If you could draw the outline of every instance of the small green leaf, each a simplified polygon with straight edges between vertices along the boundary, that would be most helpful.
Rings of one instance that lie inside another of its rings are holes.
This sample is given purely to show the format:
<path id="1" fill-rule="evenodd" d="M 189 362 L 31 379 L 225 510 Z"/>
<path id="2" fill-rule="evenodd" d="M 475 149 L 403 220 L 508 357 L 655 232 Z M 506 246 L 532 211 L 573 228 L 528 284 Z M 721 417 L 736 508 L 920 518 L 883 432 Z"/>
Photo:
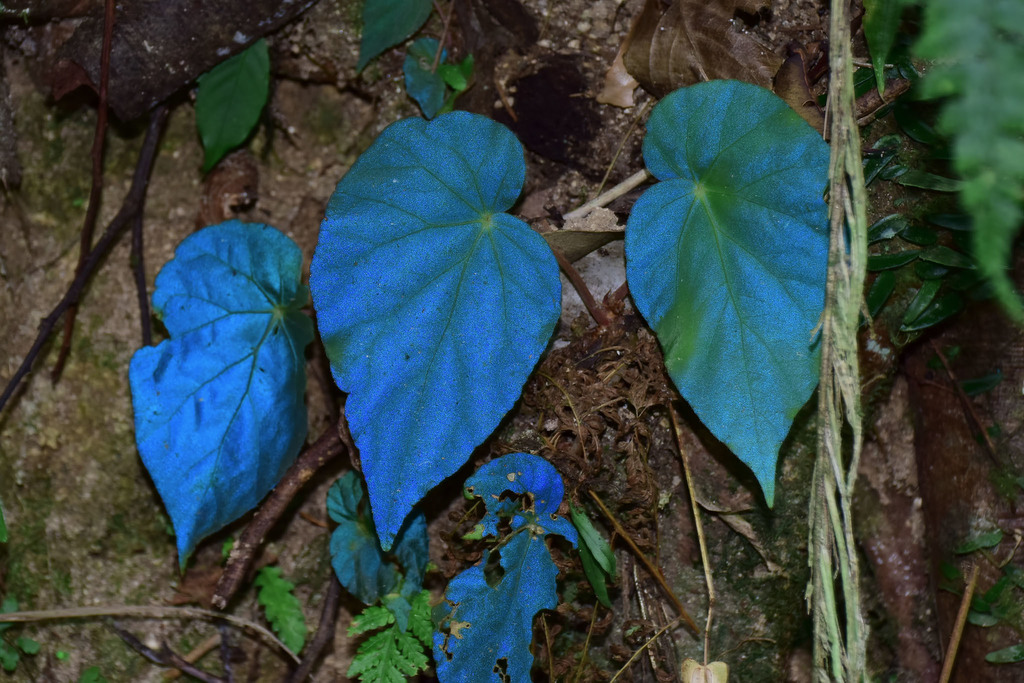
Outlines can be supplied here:
<path id="1" fill-rule="evenodd" d="M 34 655 L 38 653 L 41 646 L 39 642 L 27 637 L 22 636 L 17 638 L 16 643 L 17 647 L 21 650 L 21 652 L 27 655 Z"/>
<path id="2" fill-rule="evenodd" d="M 921 280 L 931 280 L 944 278 L 951 272 L 950 268 L 934 263 L 919 260 L 914 266 L 914 272 Z"/>
<path id="3" fill-rule="evenodd" d="M 1018 644 L 1006 648 L 988 653 L 985 658 L 987 662 L 995 664 L 1010 663 L 1014 663 L 1024 661 L 1024 645 Z"/>
<path id="4" fill-rule="evenodd" d="M 969 257 L 948 247 L 939 245 L 925 250 L 920 254 L 920 258 L 927 261 L 949 267 L 965 269 L 974 269 L 974 264 Z"/>
<path id="5" fill-rule="evenodd" d="M 967 617 L 967 621 L 973 625 L 981 627 L 990 627 L 998 624 L 1001 620 L 997 617 L 989 613 L 979 612 L 974 610 L 970 610 Z"/>
<path id="6" fill-rule="evenodd" d="M 920 246 L 929 246 L 935 244 L 938 240 L 938 234 L 932 229 L 917 224 L 909 223 L 905 229 L 901 231 L 900 237 L 904 240 Z"/>
<path id="7" fill-rule="evenodd" d="M 898 181 L 901 185 L 941 192 L 956 192 L 960 190 L 962 186 L 961 181 L 914 169 L 910 169 L 898 177 Z"/>
<path id="8" fill-rule="evenodd" d="M 570 503 L 570 518 L 579 533 L 580 539 L 590 552 L 600 568 L 610 577 L 616 576 L 616 563 L 614 553 L 609 545 L 593 525 L 583 510 Z"/>
<path id="9" fill-rule="evenodd" d="M 8 672 L 14 672 L 20 660 L 20 653 L 13 647 L 8 644 L 4 641 L 0 641 L 0 668 Z"/>
<path id="10" fill-rule="evenodd" d="M 198 88 L 195 107 L 197 124 L 205 152 L 204 172 L 208 171 L 229 151 L 242 144 L 253 130 L 268 99 L 270 67 L 269 54 L 266 40 L 260 39 L 242 52 L 226 60 L 198 78 Z"/>
<path id="11" fill-rule="evenodd" d="M 916 332 L 934 326 L 963 310 L 964 304 L 962 296 L 956 292 L 948 292 L 938 297 L 911 323 L 903 326 L 901 330 L 905 332 Z"/>
<path id="12" fill-rule="evenodd" d="M 956 547 L 953 551 L 956 554 L 968 554 L 981 549 L 996 547 L 1001 541 L 1003 536 L 1002 530 L 996 529 L 996 530 L 979 534 L 968 539 Z"/>
<path id="13" fill-rule="evenodd" d="M 368 62 L 385 50 L 405 40 L 423 26 L 432 11 L 432 0 L 366 0 L 363 9 L 363 33 L 360 48 L 357 70 L 361 72 Z"/>
<path id="14" fill-rule="evenodd" d="M 9 596 L 4 598 L 2 602 L 0 602 L 0 614 L 9 613 L 18 611 L 19 607 L 18 601 L 14 598 Z M 0 634 L 15 625 L 11 622 L 5 622 L 7 623 L 0 622 Z"/>
<path id="15" fill-rule="evenodd" d="M 867 269 L 870 271 L 880 271 L 898 268 L 911 262 L 918 258 L 920 254 L 920 250 L 910 250 L 887 254 L 880 254 L 870 255 L 868 259 Z"/>
<path id="16" fill-rule="evenodd" d="M 394 623 L 390 627 L 372 636 L 360 645 L 346 674 L 350 678 L 357 678 L 362 681 L 377 683 L 404 683 L 410 677 L 427 668 L 429 660 L 424 651 L 424 646 L 412 632 L 404 632 Z"/>
<path id="17" fill-rule="evenodd" d="M 942 283 L 930 280 L 924 282 L 911 302 L 905 312 L 901 327 L 904 328 L 915 321 L 928 307 L 934 299 Z"/>
<path id="18" fill-rule="evenodd" d="M 948 562 L 942 561 L 939 566 L 940 572 L 945 579 L 949 581 L 955 581 L 962 578 L 962 572 L 954 565 Z"/>
<path id="19" fill-rule="evenodd" d="M 868 240 L 869 244 L 884 240 L 891 239 L 901 233 L 908 227 L 908 223 L 905 217 L 897 212 L 886 216 L 878 220 L 868 227 Z"/>
<path id="20" fill-rule="evenodd" d="M 580 557 L 584 572 L 599 602 L 606 607 L 611 608 L 611 603 L 606 584 L 606 574 L 600 566 L 588 547 L 585 543 L 581 543 L 579 547 Z"/>
<path id="21" fill-rule="evenodd" d="M 360 614 L 353 618 L 348 630 L 348 635 L 351 637 L 371 631 L 378 630 L 386 626 L 395 622 L 395 618 L 391 611 L 384 607 L 380 606 L 368 606 Z"/>
<path id="22" fill-rule="evenodd" d="M 896 283 L 896 273 L 890 270 L 886 270 L 879 273 L 872 284 L 866 298 L 866 303 L 871 316 L 875 317 L 894 290 Z"/>
<path id="23" fill-rule="evenodd" d="M 885 88 L 885 65 L 899 27 L 903 0 L 864 0 L 864 12 L 863 27 L 868 46 L 875 75 L 877 91 L 881 95 Z"/>
<path id="24" fill-rule="evenodd" d="M 995 372 L 981 377 L 962 380 L 960 381 L 961 387 L 967 396 L 974 396 L 982 394 L 992 390 L 1002 381 L 1004 377 L 1001 369 Z"/>
<path id="25" fill-rule="evenodd" d="M 927 217 L 928 221 L 933 224 L 950 230 L 959 231 L 968 231 L 972 230 L 972 225 L 970 217 L 963 214 L 934 214 Z"/>
<path id="26" fill-rule="evenodd" d="M 281 577 L 282 569 L 275 566 L 266 566 L 260 570 L 254 582 L 259 591 L 258 601 L 264 607 L 267 620 L 286 646 L 294 653 L 299 653 L 304 646 L 307 630 L 301 604 L 293 593 L 295 585 Z"/>
<path id="27" fill-rule="evenodd" d="M 95 666 L 92 666 L 83 671 L 79 679 L 78 683 L 110 683 L 101 673 L 99 667 Z"/>

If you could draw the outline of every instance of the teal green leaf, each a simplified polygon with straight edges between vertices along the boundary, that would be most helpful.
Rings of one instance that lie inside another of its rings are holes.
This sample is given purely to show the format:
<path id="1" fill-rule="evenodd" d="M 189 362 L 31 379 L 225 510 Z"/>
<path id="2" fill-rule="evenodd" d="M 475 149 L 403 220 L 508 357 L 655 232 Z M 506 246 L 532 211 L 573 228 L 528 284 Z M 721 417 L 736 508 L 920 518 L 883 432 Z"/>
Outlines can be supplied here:
<path id="1" fill-rule="evenodd" d="M 282 577 L 281 567 L 265 566 L 258 573 L 253 585 L 259 590 L 258 601 L 264 608 L 267 620 L 288 649 L 297 654 L 304 648 L 307 629 L 301 604 L 293 592 L 296 586 Z"/>
<path id="2" fill-rule="evenodd" d="M 522 221 L 504 212 L 517 200 L 526 174 L 523 148 L 507 127 L 468 112 L 451 112 L 430 121 L 409 118 L 388 126 L 341 180 L 328 206 L 311 268 L 310 283 L 322 338 L 337 385 L 347 393 L 346 418 L 360 455 L 375 524 L 383 549 L 389 549 L 408 512 L 428 491 L 463 465 L 475 448 L 489 436 L 520 395 L 523 386 L 546 347 L 560 314 L 561 289 L 557 263 L 543 238 Z"/>
<path id="3" fill-rule="evenodd" d="M 21 652 L 27 655 L 34 655 L 38 653 L 41 647 L 39 642 L 27 637 L 22 636 L 17 638 L 16 643 L 17 647 L 21 650 Z"/>
<path id="4" fill-rule="evenodd" d="M 109 683 L 108 679 L 103 676 L 98 666 L 93 666 L 84 670 L 79 678 L 78 683 Z"/>
<path id="5" fill-rule="evenodd" d="M 986 661 L 993 664 L 1014 663 L 1024 661 L 1024 645 L 1017 644 L 1012 646 L 988 653 L 985 658 Z"/>
<path id="6" fill-rule="evenodd" d="M 992 390 L 1002 382 L 1004 376 L 1001 370 L 998 370 L 993 373 L 980 377 L 967 379 L 960 381 L 961 387 L 966 395 L 970 396 L 974 396 L 982 394 Z"/>
<path id="7" fill-rule="evenodd" d="M 899 28 L 901 11 L 903 6 L 903 0 L 864 0 L 864 15 L 863 24 L 865 37 L 867 41 L 875 77 L 877 90 L 880 95 L 885 91 L 885 65 Z"/>
<path id="8" fill-rule="evenodd" d="M 868 259 L 867 270 L 872 271 L 883 271 L 901 267 L 916 260 L 921 254 L 921 250 L 909 250 L 894 253 L 870 255 Z"/>
<path id="9" fill-rule="evenodd" d="M 138 449 L 172 520 L 182 567 L 197 543 L 254 507 L 280 480 L 304 443 L 307 425 L 304 398 L 306 380 L 304 349 L 313 337 L 312 321 L 301 311 L 309 296 L 301 282 L 302 254 L 294 242 L 271 226 L 231 221 L 197 231 L 184 240 L 157 277 L 152 306 L 171 336 L 157 346 L 142 348 L 133 355 L 129 372 Z"/>
<path id="10" fill-rule="evenodd" d="M 872 284 L 866 297 L 866 302 L 869 312 L 872 317 L 876 316 L 895 288 L 896 282 L 896 275 L 892 270 L 887 270 L 879 273 Z"/>
<path id="11" fill-rule="evenodd" d="M 360 478 L 354 471 L 348 471 L 328 491 L 327 504 L 329 516 L 339 525 L 331 535 L 330 550 L 332 565 L 341 584 L 361 602 L 371 605 L 399 588 L 403 597 L 410 598 L 421 589 L 427 563 L 429 559 L 426 520 L 421 512 L 410 515 L 396 540 L 392 553 L 385 553 L 382 549 L 371 517 L 362 502 L 365 496 Z M 406 629 L 403 618 L 402 630 Z"/>
<path id="12" fill-rule="evenodd" d="M 422 27 L 432 11 L 432 0 L 366 0 L 363 9 L 363 31 L 357 68 L 360 72 L 368 62 L 385 50 L 405 40 Z"/>
<path id="13" fill-rule="evenodd" d="M 663 99 L 652 112 L 643 146 L 647 166 L 659 182 L 642 195 L 629 217 L 625 238 L 629 287 L 638 308 L 661 342 L 670 376 L 703 423 L 755 472 L 769 505 L 773 503 L 777 454 L 796 414 L 818 382 L 819 352 L 814 333 L 823 309 L 828 245 L 827 212 L 822 196 L 827 180 L 829 149 L 819 135 L 778 97 L 759 87 L 735 81 L 711 81 L 675 91 Z"/>
<path id="14" fill-rule="evenodd" d="M 999 545 L 1003 537 L 1003 533 L 999 528 L 993 531 L 980 533 L 973 536 L 966 540 L 955 548 L 953 552 L 957 554 L 968 554 L 976 551 L 982 549 L 992 548 Z"/>
<path id="15" fill-rule="evenodd" d="M 936 61 L 922 81 L 922 95 L 944 98 L 938 124 L 939 131 L 952 137 L 953 166 L 963 180 L 959 199 L 973 220 L 974 256 L 983 274 L 991 281 L 996 297 L 1012 319 L 1024 324 L 1024 305 L 1008 273 L 1015 237 L 1024 221 L 1024 79 L 1019 68 L 1024 62 L 1024 41 L 1020 35 L 1024 20 L 1024 5 L 1017 0 L 994 0 L 982 3 L 964 3 L 957 0 L 930 0 L 925 4 L 923 33 L 915 48 L 918 56 Z"/>
<path id="16" fill-rule="evenodd" d="M 11 672 L 15 671 L 20 660 L 20 654 L 17 649 L 4 641 L 0 641 L 0 666 L 4 671 Z"/>
<path id="17" fill-rule="evenodd" d="M 970 269 L 974 268 L 974 262 L 968 257 L 948 247 L 940 245 L 927 249 L 920 253 L 920 258 L 927 261 L 952 268 Z"/>
<path id="18" fill-rule="evenodd" d="M 261 38 L 242 52 L 229 58 L 198 78 L 198 86 L 195 105 L 197 125 L 205 152 L 204 172 L 209 170 L 229 151 L 242 144 L 249 136 L 255 126 L 268 99 L 269 89 L 270 63 L 267 42 Z"/>
<path id="19" fill-rule="evenodd" d="M 961 190 L 962 184 L 959 180 L 944 177 L 915 169 L 910 169 L 898 177 L 898 181 L 901 185 L 941 192 L 955 192 Z"/>
<path id="20" fill-rule="evenodd" d="M 494 535 L 499 517 L 513 515 L 511 526 L 514 535 L 497 551 L 486 551 L 480 563 L 451 579 L 445 591 L 445 602 L 441 606 L 441 626 L 433 638 L 438 677 L 441 681 L 495 681 L 529 682 L 533 657 L 529 650 L 534 614 L 543 609 L 552 609 L 557 605 L 556 578 L 558 571 L 544 542 L 548 533 L 562 535 L 576 546 L 578 535 L 570 521 L 555 514 L 562 501 L 563 483 L 552 465 L 540 457 L 522 452 L 503 456 L 486 464 L 467 481 L 466 489 L 481 497 L 487 509 L 481 524 Z M 499 564 L 503 572 L 496 583 L 489 569 Z M 509 491 L 518 495 L 514 500 L 503 497 Z"/>
<path id="21" fill-rule="evenodd" d="M 435 118 L 445 104 L 446 83 L 440 72 L 440 67 L 436 72 L 433 68 L 433 62 L 440 43 L 434 38 L 418 38 L 410 47 L 403 64 L 403 71 L 405 78 L 405 86 L 408 93 L 419 105 L 426 119 Z M 447 56 L 446 51 L 442 51 L 441 61 Z"/>
<path id="22" fill-rule="evenodd" d="M 923 283 L 914 297 L 911 301 L 906 310 L 902 322 L 901 329 L 906 330 L 907 326 L 914 322 L 928 307 L 935 298 L 942 283 L 935 280 L 928 280 Z"/>

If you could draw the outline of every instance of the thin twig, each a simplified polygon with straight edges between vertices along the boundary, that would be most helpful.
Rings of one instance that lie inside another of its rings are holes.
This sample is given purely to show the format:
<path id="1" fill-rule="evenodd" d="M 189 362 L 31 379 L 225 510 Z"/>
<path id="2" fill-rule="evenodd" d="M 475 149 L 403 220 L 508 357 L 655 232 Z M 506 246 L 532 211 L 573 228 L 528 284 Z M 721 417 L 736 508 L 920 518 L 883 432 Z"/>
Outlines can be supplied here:
<path id="1" fill-rule="evenodd" d="M 704 666 L 708 666 L 709 650 L 709 644 L 714 607 L 716 603 L 716 595 L 714 590 L 705 534 L 699 512 L 699 506 L 696 498 L 693 478 L 683 440 L 677 412 L 673 405 L 670 409 L 671 419 L 677 439 L 678 451 L 682 462 L 697 533 L 708 594 L 708 608 L 704 637 Z"/>
<path id="2" fill-rule="evenodd" d="M 566 275 L 579 295 L 588 311 L 600 327 L 607 327 L 612 321 L 612 317 L 606 308 L 597 302 L 583 278 L 564 254 L 558 249 L 553 246 L 549 246 L 561 269 Z"/>
<path id="3" fill-rule="evenodd" d="M 563 220 L 567 221 L 576 218 L 582 218 L 595 209 L 606 205 L 629 192 L 653 177 L 646 168 L 635 173 L 620 183 L 574 210 L 563 215 Z"/>
<path id="4" fill-rule="evenodd" d="M 647 102 L 636 115 L 629 128 L 626 132 L 616 150 L 596 191 L 596 195 L 600 196 L 616 163 L 630 137 L 643 117 L 653 104 L 653 100 Z M 630 41 L 628 35 L 626 41 Z"/>
<path id="5" fill-rule="evenodd" d="M 444 16 L 443 29 L 441 38 L 438 42 L 438 46 L 431 68 L 431 73 L 435 73 L 440 63 L 444 49 L 444 45 L 449 35 L 450 23 L 454 10 L 454 0 L 450 5 L 448 13 L 444 15 L 437 0 L 433 0 L 433 6 L 439 17 Z"/>
<path id="6" fill-rule="evenodd" d="M 678 625 L 681 619 L 677 618 L 663 627 L 658 631 L 635 652 L 623 666 L 612 678 L 609 683 L 614 683 L 635 661 L 640 655 L 660 637 L 666 632 Z"/>
<path id="7" fill-rule="evenodd" d="M 45 610 L 0 613 L 0 623 L 22 623 L 57 620 L 105 617 L 116 617 L 142 619 L 201 619 L 213 621 L 225 621 L 241 629 L 258 634 L 277 647 L 297 664 L 299 659 L 269 630 L 257 623 L 232 615 L 205 609 L 193 607 L 145 606 L 133 605 L 108 605 Z"/>
<path id="8" fill-rule="evenodd" d="M 341 591 L 341 584 L 332 568 L 330 574 L 329 587 L 321 611 L 319 625 L 314 638 L 307 646 L 305 655 L 301 663 L 288 679 L 288 683 L 300 683 L 308 678 L 327 645 L 333 640 L 336 628 L 338 607 L 340 603 Z"/>
<path id="9" fill-rule="evenodd" d="M 90 277 L 132 219 L 141 208 L 158 149 L 158 143 L 167 117 L 168 107 L 160 104 L 152 113 L 147 133 L 140 152 L 131 187 L 120 209 L 92 250 L 62 299 L 46 318 L 41 321 L 36 339 L 20 366 L 8 383 L 0 397 L 0 411 L 4 407 L 21 382 L 25 378 L 60 318 L 79 297 Z"/>
<path id="10" fill-rule="evenodd" d="M 232 549 L 225 569 L 217 583 L 211 603 L 218 609 L 224 609 L 239 588 L 267 534 L 279 519 L 293 498 L 323 465 L 347 450 L 338 431 L 344 428 L 343 417 L 338 430 L 329 429 L 312 445 L 302 452 L 281 481 L 261 506 Z"/>
<path id="11" fill-rule="evenodd" d="M 947 683 L 951 676 L 956 655 L 970 607 L 972 598 L 977 582 L 979 570 L 979 565 L 975 564 L 961 600 L 953 630 L 946 652 L 940 677 L 940 683 Z"/>
<path id="12" fill-rule="evenodd" d="M 634 542 L 630 536 L 595 492 L 591 490 L 587 491 L 613 526 L 616 532 L 630 547 L 652 576 L 660 585 L 672 602 L 680 616 L 695 633 L 699 634 L 700 630 L 679 599 L 671 589 L 660 569 L 650 561 Z"/>
<path id="13" fill-rule="evenodd" d="M 959 399 L 973 422 L 980 433 L 982 438 L 991 457 L 996 464 L 1001 464 L 994 444 L 992 440 L 969 398 L 966 394 L 951 367 L 947 359 L 933 339 L 930 343 L 935 353 L 950 379 Z"/>
<path id="14" fill-rule="evenodd" d="M 188 652 L 182 657 L 189 663 L 194 664 L 215 648 L 222 645 L 222 634 L 218 633 L 212 635 Z M 163 679 L 167 681 L 173 681 L 180 677 L 183 673 L 180 669 L 176 669 L 164 672 Z"/>
<path id="15" fill-rule="evenodd" d="M 92 247 L 93 236 L 98 215 L 103 183 L 103 161 L 108 115 L 108 91 L 111 47 L 116 5 L 114 0 L 105 0 L 104 29 L 101 52 L 101 60 L 96 129 L 91 152 L 92 168 L 92 179 L 86 214 L 81 232 L 79 258 L 76 270 L 76 275 L 82 271 Z M 61 349 L 51 375 L 52 382 L 56 383 L 59 379 L 68 356 L 77 313 L 78 301 L 77 296 L 67 310 Z"/>
<path id="16" fill-rule="evenodd" d="M 123 641 L 138 653 L 158 666 L 170 667 L 190 676 L 204 683 L 227 683 L 226 679 L 217 677 L 202 670 L 195 666 L 185 658 L 172 651 L 167 644 L 163 643 L 160 652 L 153 650 L 140 641 L 135 635 L 119 626 L 115 621 L 108 625 Z"/>
<path id="17" fill-rule="evenodd" d="M 596 620 L 596 614 L 601 604 L 595 604 L 592 610 L 592 615 L 581 655 L 574 678 L 574 683 L 579 683 L 586 660 L 592 635 Z"/>
<path id="18" fill-rule="evenodd" d="M 142 346 L 150 346 L 152 342 L 151 323 L 144 257 L 143 228 L 143 213 L 140 209 L 136 214 L 132 222 L 132 239 L 130 259 L 135 281 L 140 315 Z"/>

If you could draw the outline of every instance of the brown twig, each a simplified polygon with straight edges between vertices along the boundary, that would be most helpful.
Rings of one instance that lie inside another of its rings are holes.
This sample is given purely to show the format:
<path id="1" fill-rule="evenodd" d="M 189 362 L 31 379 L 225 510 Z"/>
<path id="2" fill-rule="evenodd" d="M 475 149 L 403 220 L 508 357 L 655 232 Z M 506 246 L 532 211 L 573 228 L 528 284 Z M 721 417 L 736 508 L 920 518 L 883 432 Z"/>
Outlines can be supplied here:
<path id="1" fill-rule="evenodd" d="M 137 292 L 140 315 L 142 346 L 150 346 L 152 342 L 151 326 L 144 257 L 143 230 L 143 214 L 141 210 L 136 214 L 132 223 L 132 239 L 130 261 L 132 266 Z"/>
<path id="2" fill-rule="evenodd" d="M 950 679 L 952 672 L 956 654 L 970 607 L 972 598 L 977 582 L 979 570 L 979 565 L 975 564 L 961 601 L 951 637 L 946 651 L 940 676 L 940 683 L 947 683 Z"/>
<path id="3" fill-rule="evenodd" d="M 612 322 L 612 317 L 606 308 L 597 302 L 583 278 L 564 254 L 559 249 L 549 245 L 560 267 L 573 285 L 587 309 L 599 326 L 606 327 Z"/>
<path id="4" fill-rule="evenodd" d="M 600 509 L 613 526 L 616 532 L 629 546 L 638 559 L 644 564 L 650 574 L 660 585 L 675 607 L 681 618 L 696 634 L 700 633 L 699 628 L 670 587 L 660 569 L 649 560 L 636 544 L 596 493 L 592 489 L 588 492 L 598 505 Z"/>
<path id="5" fill-rule="evenodd" d="M 298 492 L 324 464 L 348 450 L 339 433 L 344 427 L 343 417 L 338 430 L 328 430 L 313 444 L 301 453 L 280 482 L 260 507 L 231 551 L 226 567 L 217 584 L 211 602 L 214 607 L 223 610 L 239 588 L 267 534 L 282 515 L 286 508 Z"/>
<path id="6" fill-rule="evenodd" d="M 314 665 L 319 659 L 326 646 L 333 640 L 336 628 L 338 607 L 340 603 L 341 587 L 333 568 L 330 573 L 330 581 L 327 594 L 321 612 L 320 619 L 316 635 L 306 648 L 306 653 L 300 665 L 287 680 L 290 683 L 300 683 L 308 678 Z"/>
<path id="7" fill-rule="evenodd" d="M 20 366 L 8 383 L 0 397 L 0 411 L 5 405 L 29 371 L 60 318 L 79 297 L 90 277 L 134 216 L 141 211 L 149 178 L 158 150 L 158 144 L 167 116 L 168 109 L 166 105 L 160 105 L 153 111 L 145 139 L 142 146 L 130 189 L 119 211 L 89 254 L 83 266 L 79 271 L 62 299 L 46 318 L 41 321 L 36 339 Z"/>
<path id="8" fill-rule="evenodd" d="M 162 643 L 161 650 L 158 652 L 150 648 L 140 641 L 135 635 L 119 626 L 115 621 L 107 625 L 130 647 L 138 653 L 158 666 L 171 667 L 180 671 L 204 683 L 226 683 L 226 679 L 214 676 L 196 667 L 185 658 L 172 651 L 166 643 Z"/>
<path id="9" fill-rule="evenodd" d="M 215 648 L 219 647 L 222 643 L 222 635 L 220 633 L 211 635 L 182 657 L 189 663 L 194 664 Z M 173 681 L 180 677 L 183 673 L 179 668 L 163 673 L 163 679 L 167 681 Z"/>
<path id="10" fill-rule="evenodd" d="M 96 129 L 91 153 L 92 163 L 92 180 L 86 213 L 81 233 L 79 259 L 76 270 L 76 275 L 82 271 L 92 247 L 93 236 L 98 215 L 103 182 L 103 161 L 108 114 L 107 106 L 112 34 L 115 18 L 115 0 L 105 0 L 104 29 L 101 53 L 101 62 Z M 64 332 L 61 349 L 51 375 L 51 380 L 54 384 L 59 380 L 69 352 L 77 312 L 78 296 L 69 305 L 65 319 Z"/>
<path id="11" fill-rule="evenodd" d="M 1001 464 L 994 444 L 968 396 L 966 394 L 951 367 L 947 359 L 936 343 L 932 340 L 931 345 L 933 349 L 948 375 L 959 398 L 966 411 L 980 433 L 990 455 L 996 464 Z"/>

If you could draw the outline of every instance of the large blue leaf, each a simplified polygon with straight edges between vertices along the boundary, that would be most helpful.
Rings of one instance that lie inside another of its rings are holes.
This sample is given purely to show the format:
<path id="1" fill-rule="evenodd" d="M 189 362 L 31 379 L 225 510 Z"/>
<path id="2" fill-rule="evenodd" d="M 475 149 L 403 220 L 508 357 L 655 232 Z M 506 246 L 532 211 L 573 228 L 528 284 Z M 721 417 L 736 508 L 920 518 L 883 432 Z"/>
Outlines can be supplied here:
<path id="1" fill-rule="evenodd" d="M 814 334 L 824 303 L 828 243 L 826 206 L 822 198 L 827 176 L 829 151 L 819 135 L 778 97 L 760 87 L 735 81 L 714 81 L 675 91 L 661 101 L 651 114 L 643 147 L 647 167 L 661 181 L 644 193 L 631 212 L 626 233 L 627 276 L 636 305 L 660 339 L 671 378 L 705 425 L 754 471 L 770 506 L 773 501 L 777 454 L 794 418 L 817 384 L 819 357 Z"/>
<path id="2" fill-rule="evenodd" d="M 311 321 L 301 310 L 309 295 L 300 281 L 302 254 L 293 241 L 270 226 L 229 221 L 194 233 L 183 241 L 157 277 L 153 306 L 170 334 L 170 340 L 136 351 L 129 367 L 138 449 L 173 521 L 182 566 L 197 542 L 250 510 L 279 481 L 304 442 L 306 429 L 304 348 L 314 336 Z"/>
<path id="3" fill-rule="evenodd" d="M 330 544 L 332 564 L 341 584 L 364 604 L 372 605 L 397 589 L 401 592 L 386 601 L 398 619 L 400 627 L 404 631 L 410 607 L 409 599 L 420 592 L 429 557 L 426 520 L 422 513 L 411 514 L 397 537 L 392 556 L 383 552 L 368 511 L 359 507 L 364 495 L 362 483 L 358 475 L 351 470 L 341 477 L 329 490 L 327 501 L 329 516 L 340 525 L 332 533 Z"/>
<path id="4" fill-rule="evenodd" d="M 337 384 L 350 394 L 345 407 L 349 428 L 360 452 L 374 519 L 384 549 L 389 549 L 409 510 L 428 490 L 456 471 L 513 405 L 549 339 L 560 313 L 560 285 L 556 261 L 543 239 L 520 220 L 505 213 L 520 193 L 526 170 L 521 146 L 509 130 L 485 117 L 455 111 L 431 121 L 408 119 L 390 125 L 341 180 L 329 203 L 311 269 L 310 282 L 320 330 Z"/>
<path id="5" fill-rule="evenodd" d="M 578 533 L 568 520 L 555 514 L 562 501 L 563 487 L 561 477 L 550 463 L 536 455 L 513 453 L 489 462 L 467 481 L 466 490 L 481 497 L 487 509 L 482 523 L 489 534 L 495 535 L 498 516 L 514 515 L 511 527 L 514 534 L 500 549 L 501 576 L 496 581 L 487 567 L 497 553 L 486 551 L 480 563 L 456 576 L 447 586 L 441 628 L 434 636 L 434 652 L 439 680 L 472 683 L 488 681 L 529 682 L 533 658 L 530 651 L 533 618 L 540 609 L 552 609 L 557 605 L 556 578 L 558 571 L 543 540 L 550 533 L 563 535 L 576 546 Z M 514 499 L 505 498 L 506 491 L 518 494 Z"/>

